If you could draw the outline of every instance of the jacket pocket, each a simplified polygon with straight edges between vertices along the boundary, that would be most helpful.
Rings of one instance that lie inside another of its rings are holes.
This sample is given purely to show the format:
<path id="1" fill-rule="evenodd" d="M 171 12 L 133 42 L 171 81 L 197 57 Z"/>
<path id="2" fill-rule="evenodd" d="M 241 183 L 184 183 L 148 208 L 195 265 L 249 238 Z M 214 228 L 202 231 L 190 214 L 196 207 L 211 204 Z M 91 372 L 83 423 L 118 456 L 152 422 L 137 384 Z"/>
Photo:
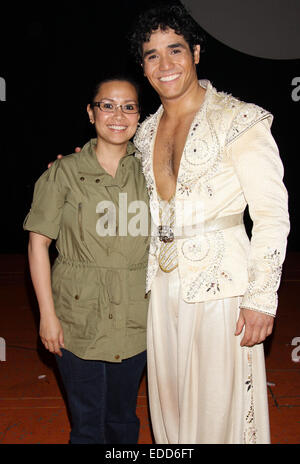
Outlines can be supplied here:
<path id="1" fill-rule="evenodd" d="M 129 296 L 128 312 L 127 319 L 127 323 L 128 329 L 132 329 L 136 332 L 144 333 L 146 329 L 147 319 L 147 313 L 149 301 L 145 294 L 145 288 L 146 274 L 145 269 L 138 269 L 140 270 L 130 271 L 129 274 L 128 288 Z"/>
<path id="2" fill-rule="evenodd" d="M 80 282 L 73 279 L 62 279 L 56 285 L 53 293 L 55 301 L 55 307 L 57 315 L 63 325 L 67 326 L 69 332 L 74 339 L 91 339 L 95 336 L 97 329 L 99 298 L 99 287 L 94 283 L 89 283 L 84 279 Z"/>
<path id="3" fill-rule="evenodd" d="M 107 270 L 105 278 L 105 283 L 110 303 L 114 304 L 115 305 L 120 305 L 122 301 L 122 285 L 119 273 L 117 270 Z"/>
<path id="4" fill-rule="evenodd" d="M 90 251 L 88 246 L 85 240 L 84 231 L 84 217 L 83 204 L 80 202 L 79 204 L 78 202 L 77 213 L 78 229 L 79 233 L 79 237 L 80 241 L 84 248 L 86 253 L 87 253 L 87 257 L 91 262 L 95 262 L 95 258 Z"/>
<path id="5" fill-rule="evenodd" d="M 82 203 L 79 203 L 78 206 L 78 221 L 79 233 L 81 241 L 84 243 L 83 223 L 82 214 Z"/>
<path id="6" fill-rule="evenodd" d="M 140 269 L 132 270 L 129 271 L 128 286 L 129 298 L 130 301 L 144 301 L 145 299 L 146 285 L 146 266 L 140 266 L 142 267 Z"/>

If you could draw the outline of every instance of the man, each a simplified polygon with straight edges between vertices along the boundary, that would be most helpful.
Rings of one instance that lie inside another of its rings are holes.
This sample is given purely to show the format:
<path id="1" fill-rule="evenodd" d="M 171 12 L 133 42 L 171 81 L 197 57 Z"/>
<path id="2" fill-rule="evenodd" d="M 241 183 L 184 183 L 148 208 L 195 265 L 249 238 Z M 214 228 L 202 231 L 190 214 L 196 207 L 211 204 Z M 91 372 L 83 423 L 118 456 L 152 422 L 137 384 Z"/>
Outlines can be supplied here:
<path id="1" fill-rule="evenodd" d="M 277 292 L 289 229 L 286 191 L 282 182 L 283 170 L 276 145 L 270 131 L 273 115 L 256 105 L 247 104 L 214 89 L 210 82 L 197 80 L 196 66 L 199 62 L 202 43 L 197 24 L 180 5 L 147 11 L 140 16 L 131 37 L 131 44 L 149 82 L 160 96 L 162 106 L 140 126 L 134 142 L 142 155 L 143 171 L 147 181 L 153 224 L 153 235 L 150 250 L 146 290 L 151 292 L 148 322 L 148 378 L 152 424 L 156 443 L 270 443 L 264 356 L 262 343 L 272 330 L 277 304 Z M 241 218 L 247 205 L 253 222 L 252 237 L 250 243 Z"/>

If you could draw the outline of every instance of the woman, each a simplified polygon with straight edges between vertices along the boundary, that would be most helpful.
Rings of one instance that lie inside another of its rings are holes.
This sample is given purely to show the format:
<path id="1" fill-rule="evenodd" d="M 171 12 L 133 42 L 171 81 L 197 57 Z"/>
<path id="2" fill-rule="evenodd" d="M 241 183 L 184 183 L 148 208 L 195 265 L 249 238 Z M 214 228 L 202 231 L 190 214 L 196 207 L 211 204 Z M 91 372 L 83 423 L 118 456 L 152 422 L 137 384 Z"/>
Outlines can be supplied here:
<path id="1" fill-rule="evenodd" d="M 90 122 L 95 125 L 97 138 L 89 141 L 79 154 L 72 154 L 54 162 L 36 183 L 31 210 L 25 219 L 24 228 L 30 231 L 29 244 L 30 271 L 40 310 L 40 336 L 46 348 L 55 355 L 66 391 L 72 419 L 70 443 L 134 443 L 138 441 L 139 421 L 135 414 L 138 388 L 146 360 L 146 323 L 148 302 L 145 296 L 145 278 L 148 250 L 148 232 L 145 227 L 148 220 L 148 197 L 139 159 L 134 156 L 135 148 L 129 140 L 135 133 L 139 118 L 138 91 L 134 82 L 125 78 L 113 77 L 98 84 L 91 103 L 87 107 Z M 48 250 L 52 240 L 56 240 L 58 255 L 51 272 Z M 137 199 L 140 212 L 137 219 L 130 211 L 137 212 Z"/>

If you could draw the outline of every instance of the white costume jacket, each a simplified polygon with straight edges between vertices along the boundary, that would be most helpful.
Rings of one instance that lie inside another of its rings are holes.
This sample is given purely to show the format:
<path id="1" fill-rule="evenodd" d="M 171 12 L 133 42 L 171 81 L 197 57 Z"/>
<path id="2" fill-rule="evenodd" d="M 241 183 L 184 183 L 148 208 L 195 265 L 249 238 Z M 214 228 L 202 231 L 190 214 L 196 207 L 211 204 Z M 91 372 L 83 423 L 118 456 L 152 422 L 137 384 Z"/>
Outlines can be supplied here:
<path id="1" fill-rule="evenodd" d="M 203 80 L 198 83 L 207 89 L 204 101 L 192 123 L 183 152 L 179 170 L 175 195 L 175 229 L 181 231 L 176 240 L 179 272 L 184 300 L 190 303 L 236 296 L 243 296 L 241 307 L 263 312 L 274 316 L 277 308 L 277 290 L 279 285 L 289 229 L 288 202 L 287 193 L 282 181 L 283 169 L 276 144 L 270 132 L 273 117 L 269 112 L 253 104 L 245 103 L 229 95 L 216 91 L 208 81 Z M 152 164 L 156 132 L 163 110 L 162 105 L 156 113 L 145 120 L 138 129 L 134 142 L 141 154 L 143 170 L 147 183 L 153 220 L 146 289 L 148 293 L 158 268 L 158 257 L 161 244 L 157 233 L 159 205 Z M 242 219 L 243 213 L 247 205 L 253 223 L 251 240 L 249 241 Z M 193 208 L 201 213 L 201 222 L 198 214 L 187 214 Z M 184 231 L 187 226 L 188 234 Z"/>

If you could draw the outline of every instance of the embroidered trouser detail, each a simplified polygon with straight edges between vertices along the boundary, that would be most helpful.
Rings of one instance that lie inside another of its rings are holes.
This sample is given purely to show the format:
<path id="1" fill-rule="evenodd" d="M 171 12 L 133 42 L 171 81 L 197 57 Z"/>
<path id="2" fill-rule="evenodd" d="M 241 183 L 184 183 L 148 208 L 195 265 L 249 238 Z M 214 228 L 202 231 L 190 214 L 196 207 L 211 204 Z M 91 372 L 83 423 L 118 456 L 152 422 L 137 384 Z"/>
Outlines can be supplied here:
<path id="1" fill-rule="evenodd" d="M 239 336 L 234 336 L 241 298 L 237 297 L 222 299 L 200 303 L 187 303 L 182 300 L 178 268 L 167 274 L 159 270 L 152 287 L 148 320 L 148 378 L 152 424 L 156 443 L 167 444 L 215 444 L 270 443 L 266 379 L 264 355 L 262 344 L 249 348 L 239 346 L 244 333 Z"/>

